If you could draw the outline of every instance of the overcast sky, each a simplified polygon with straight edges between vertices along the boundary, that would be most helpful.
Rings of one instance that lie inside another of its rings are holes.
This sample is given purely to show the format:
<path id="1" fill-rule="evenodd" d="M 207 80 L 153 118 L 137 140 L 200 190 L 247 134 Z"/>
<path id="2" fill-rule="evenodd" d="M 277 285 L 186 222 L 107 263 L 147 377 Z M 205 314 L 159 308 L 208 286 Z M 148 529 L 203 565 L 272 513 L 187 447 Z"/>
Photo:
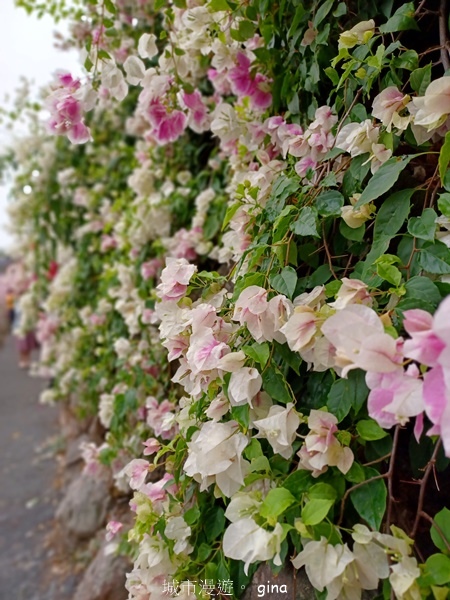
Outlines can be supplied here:
<path id="1" fill-rule="evenodd" d="M 64 24 L 55 25 L 51 18 L 45 17 L 39 20 L 33 16 L 28 16 L 24 9 L 14 7 L 14 0 L 1 0 L 1 17 L 4 24 L 0 38 L 0 103 L 4 107 L 6 94 L 14 96 L 14 90 L 19 87 L 21 75 L 33 81 L 33 94 L 36 98 L 38 89 L 51 81 L 53 72 L 58 69 L 64 69 L 80 75 L 81 69 L 76 52 L 61 52 L 54 48 L 53 31 L 57 30 L 64 32 Z M 8 202 L 8 186 L 0 186 L 0 249 L 6 249 L 11 245 L 12 239 L 4 228 L 7 221 L 6 207 Z M 0 124 L 0 154 L 11 136 Z"/>

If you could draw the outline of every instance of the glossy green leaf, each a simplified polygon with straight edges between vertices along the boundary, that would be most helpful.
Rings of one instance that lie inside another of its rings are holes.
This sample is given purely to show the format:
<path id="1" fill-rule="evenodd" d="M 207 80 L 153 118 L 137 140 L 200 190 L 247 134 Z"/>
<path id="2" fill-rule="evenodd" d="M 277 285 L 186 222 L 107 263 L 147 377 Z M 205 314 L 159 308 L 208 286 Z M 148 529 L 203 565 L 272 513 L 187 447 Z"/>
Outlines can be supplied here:
<path id="1" fill-rule="evenodd" d="M 286 296 L 291 299 L 295 291 L 296 285 L 298 280 L 296 271 L 291 267 L 285 267 L 280 273 L 270 277 L 269 279 L 270 283 L 274 290 Z"/>
<path id="2" fill-rule="evenodd" d="M 344 199 L 343 195 L 339 192 L 335 190 L 330 190 L 323 192 L 317 197 L 315 205 L 317 210 L 319 214 L 326 217 L 331 216 L 339 216 L 341 213 L 341 209 L 344 204 Z"/>
<path id="3" fill-rule="evenodd" d="M 298 219 L 292 224 L 291 228 L 297 235 L 302 236 L 309 236 L 320 237 L 317 230 L 317 212 L 311 207 L 303 207 L 300 211 Z"/>
<path id="4" fill-rule="evenodd" d="M 276 518 L 280 515 L 293 504 L 297 502 L 296 498 L 284 487 L 279 487 L 270 490 L 263 502 L 260 508 L 260 515 L 264 518 Z"/>
<path id="5" fill-rule="evenodd" d="M 400 174 L 414 157 L 415 156 L 403 156 L 401 157 L 392 157 L 379 168 L 369 181 L 367 186 L 364 190 L 355 206 L 357 208 L 366 204 L 376 199 L 391 189 L 398 179 Z"/>
<path id="6" fill-rule="evenodd" d="M 380 31 L 383 33 L 393 33 L 393 32 L 409 30 L 413 29 L 418 30 L 419 28 L 414 17 L 415 13 L 415 7 L 413 2 L 410 2 L 403 4 L 385 24 L 380 26 Z"/>
<path id="7" fill-rule="evenodd" d="M 414 191 L 413 189 L 406 189 L 397 192 L 388 197 L 382 204 L 375 219 L 374 232 L 374 240 L 378 240 L 384 237 L 391 238 L 400 230 L 410 211 L 410 201 Z"/>
<path id="8" fill-rule="evenodd" d="M 440 549 L 443 552 L 449 554 L 447 546 L 450 546 L 450 511 L 448 508 L 444 508 L 434 516 L 434 520 L 436 524 L 439 528 L 440 532 L 433 526 L 431 528 L 430 533 L 432 540 L 436 547 Z"/>
<path id="9" fill-rule="evenodd" d="M 316 525 L 324 520 L 333 504 L 334 504 L 334 500 L 324 499 L 314 499 L 306 503 L 302 510 L 301 515 L 302 522 L 306 525 Z"/>
<path id="10" fill-rule="evenodd" d="M 379 530 L 383 519 L 386 508 L 387 489 L 384 480 L 378 479 L 365 484 L 350 492 L 350 498 L 355 509 L 361 518 L 374 530 Z M 370 468 L 366 468 L 366 480 L 379 474 L 375 469 Z"/>
<path id="11" fill-rule="evenodd" d="M 412 217 L 408 222 L 408 232 L 415 237 L 429 241 L 432 241 L 435 237 L 437 224 L 436 226 L 437 213 L 431 208 L 425 209 L 420 217 Z"/>
<path id="12" fill-rule="evenodd" d="M 375 421 L 371 419 L 363 420 L 357 422 L 356 429 L 359 435 L 363 440 L 372 441 L 384 438 L 388 433 L 379 426 Z"/>
<path id="13" fill-rule="evenodd" d="M 450 273 L 450 250 L 443 244 L 437 241 L 435 244 L 424 247 L 418 253 L 418 261 L 421 267 L 426 271 L 433 274 L 446 274 Z"/>
<path id="14" fill-rule="evenodd" d="M 443 585 L 450 582 L 450 558 L 442 554 L 433 554 L 425 561 L 425 571 L 424 575 L 427 579 L 427 585 Z"/>
<path id="15" fill-rule="evenodd" d="M 272 365 L 267 367 L 262 374 L 263 384 L 263 388 L 273 399 L 285 404 L 293 400 L 284 377 L 278 367 Z"/>
<path id="16" fill-rule="evenodd" d="M 438 204 L 438 208 L 443 215 L 450 218 L 450 193 L 446 192 L 447 193 L 443 193 L 439 196 L 437 204 Z M 448 170 L 447 173 L 450 173 L 450 170 Z"/>
<path id="17" fill-rule="evenodd" d="M 242 349 L 246 355 L 253 359 L 258 363 L 264 368 L 269 360 L 270 352 L 269 344 L 266 342 L 262 343 L 255 343 L 250 346 L 243 346 Z"/>
<path id="18" fill-rule="evenodd" d="M 417 69 L 411 73 L 410 78 L 410 83 L 412 88 L 419 96 L 423 96 L 427 88 L 431 81 L 431 71 L 432 65 L 431 63 L 423 67 Z"/>

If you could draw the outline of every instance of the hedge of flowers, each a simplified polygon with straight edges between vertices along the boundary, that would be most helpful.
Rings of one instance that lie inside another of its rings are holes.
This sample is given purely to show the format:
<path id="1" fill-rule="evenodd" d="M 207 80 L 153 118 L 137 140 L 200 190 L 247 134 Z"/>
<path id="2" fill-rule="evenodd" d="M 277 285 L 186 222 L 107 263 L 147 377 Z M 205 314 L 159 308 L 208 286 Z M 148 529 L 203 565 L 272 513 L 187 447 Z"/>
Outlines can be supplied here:
<path id="1" fill-rule="evenodd" d="M 450 444 L 450 84 L 445 3 L 269 0 L 79 0 L 76 7 L 20 0 L 27 10 L 61 12 L 72 20 L 71 38 L 62 45 L 79 47 L 87 73 L 82 81 L 65 72 L 58 73 L 44 104 L 51 117 L 14 149 L 18 171 L 11 213 L 24 262 L 34 280 L 21 300 L 26 327 L 36 327 L 41 345 L 40 373 L 53 377 L 53 386 L 42 394 L 42 402 L 73 400 L 80 415 L 97 414 L 105 431 L 103 445 L 84 448 L 88 470 L 111 469 L 118 489 L 133 490 L 134 527 L 123 537 L 120 523 L 109 523 L 108 534 L 135 562 L 126 584 L 130 599 L 241 597 L 260 562 L 269 562 L 275 574 L 288 564 L 305 571 L 319 598 L 360 598 L 363 590 L 378 590 L 382 598 L 446 598 L 450 588 L 450 522 L 448 478 Z"/>

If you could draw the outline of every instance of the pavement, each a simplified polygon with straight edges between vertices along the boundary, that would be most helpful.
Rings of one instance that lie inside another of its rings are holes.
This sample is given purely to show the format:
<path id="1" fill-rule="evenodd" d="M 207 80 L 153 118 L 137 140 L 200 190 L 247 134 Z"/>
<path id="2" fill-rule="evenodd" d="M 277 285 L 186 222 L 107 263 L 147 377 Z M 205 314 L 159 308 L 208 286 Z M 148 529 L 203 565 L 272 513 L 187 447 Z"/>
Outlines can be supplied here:
<path id="1" fill-rule="evenodd" d="M 8 337 L 0 351 L 0 600 L 70 600 L 74 594 L 75 579 L 69 574 L 58 574 L 58 564 L 50 540 L 54 526 L 54 513 L 61 494 L 57 484 L 57 466 L 56 455 L 63 441 L 58 430 L 57 408 L 40 405 L 37 398 L 47 382 L 29 376 L 27 372 L 18 368 L 15 341 L 12 337 Z"/>

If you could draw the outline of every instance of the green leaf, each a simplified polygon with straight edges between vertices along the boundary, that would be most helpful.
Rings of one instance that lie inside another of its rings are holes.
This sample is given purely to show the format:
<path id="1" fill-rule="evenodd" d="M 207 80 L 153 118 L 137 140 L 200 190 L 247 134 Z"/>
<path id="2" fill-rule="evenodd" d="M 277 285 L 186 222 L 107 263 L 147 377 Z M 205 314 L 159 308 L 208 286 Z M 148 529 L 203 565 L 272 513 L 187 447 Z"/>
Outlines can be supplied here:
<path id="1" fill-rule="evenodd" d="M 408 164 L 415 156 L 411 155 L 410 156 L 392 157 L 379 168 L 369 181 L 367 186 L 362 193 L 355 207 L 358 208 L 376 199 L 391 189 L 396 182 L 400 174 Z"/>
<path id="2" fill-rule="evenodd" d="M 268 343 L 264 342 L 265 343 L 255 343 L 250 346 L 243 346 L 242 349 L 246 355 L 253 359 L 258 363 L 264 368 L 269 360 L 270 353 L 270 349 Z"/>
<path id="3" fill-rule="evenodd" d="M 393 265 L 385 262 L 377 262 L 377 274 L 383 279 L 387 281 L 398 288 L 402 279 L 402 275 L 399 269 Z M 384 257 L 380 257 L 381 259 Z"/>
<path id="4" fill-rule="evenodd" d="M 348 393 L 348 381 L 345 379 L 337 379 L 333 384 L 327 398 L 327 406 L 329 410 L 338 420 L 339 423 L 345 418 L 350 411 L 352 407 L 351 397 Z"/>
<path id="5" fill-rule="evenodd" d="M 197 522 L 201 514 L 200 510 L 199 510 L 198 506 L 193 506 L 193 507 L 186 511 L 183 515 L 183 517 L 187 525 L 192 525 Z"/>
<path id="6" fill-rule="evenodd" d="M 380 26 L 380 31 L 383 33 L 390 33 L 414 29 L 415 30 L 420 30 L 414 18 L 415 10 L 413 1 L 402 5 L 385 24 Z"/>
<path id="7" fill-rule="evenodd" d="M 297 502 L 296 498 L 292 495 L 290 491 L 282 487 L 278 487 L 270 490 L 267 495 L 260 508 L 260 514 L 263 518 L 270 519 L 275 519 L 293 504 Z"/>
<path id="8" fill-rule="evenodd" d="M 424 96 L 425 92 L 431 81 L 431 71 L 432 65 L 431 63 L 426 66 L 415 70 L 411 73 L 410 78 L 410 84 L 412 88 L 419 96 Z"/>
<path id="9" fill-rule="evenodd" d="M 208 8 L 212 11 L 214 12 L 223 11 L 227 11 L 231 10 L 231 9 L 227 1 L 228 0 L 210 0 L 208 4 Z"/>
<path id="10" fill-rule="evenodd" d="M 432 208 L 426 208 L 420 217 L 413 217 L 408 220 L 408 231 L 412 236 L 429 241 L 434 240 L 437 226 L 436 224 L 437 214 Z"/>
<path id="11" fill-rule="evenodd" d="M 447 217 L 450 217 L 450 193 L 443 193 L 439 196 L 438 201 L 438 207 L 441 213 Z M 447 173 L 450 173 L 450 170 L 448 170 Z"/>
<path id="12" fill-rule="evenodd" d="M 349 470 L 345 475 L 345 479 L 354 484 L 359 483 L 365 480 L 365 474 L 364 469 L 358 462 L 354 462 Z"/>
<path id="13" fill-rule="evenodd" d="M 445 245 L 437 241 L 434 245 L 430 245 L 421 249 L 418 254 L 418 261 L 421 267 L 426 271 L 433 274 L 446 274 L 450 273 L 450 251 Z"/>
<path id="14" fill-rule="evenodd" d="M 286 296 L 291 299 L 295 291 L 296 285 L 298 280 L 296 271 L 291 267 L 285 267 L 280 273 L 270 277 L 269 280 L 274 290 Z"/>
<path id="15" fill-rule="evenodd" d="M 392 238 L 400 229 L 408 216 L 410 209 L 410 200 L 415 190 L 411 189 L 406 189 L 397 192 L 388 197 L 381 206 L 376 217 L 374 227 L 374 241 L 384 238 Z"/>
<path id="16" fill-rule="evenodd" d="M 406 299 L 420 299 L 435 305 L 439 304 L 441 300 L 441 296 L 437 287 L 431 280 L 424 276 L 415 276 L 407 281 L 405 285 L 406 293 L 404 297 Z"/>
<path id="17" fill-rule="evenodd" d="M 333 504 L 334 504 L 334 500 L 322 499 L 314 499 L 306 503 L 302 510 L 301 515 L 302 522 L 306 525 L 316 525 L 324 520 Z"/>
<path id="18" fill-rule="evenodd" d="M 341 213 L 341 209 L 344 204 L 344 199 L 343 195 L 339 192 L 335 190 L 330 190 L 322 193 L 317 197 L 315 205 L 317 210 L 319 214 L 326 217 L 331 216 L 339 216 Z"/>
<path id="19" fill-rule="evenodd" d="M 348 377 L 344 379 L 339 379 L 333 383 L 327 398 L 327 406 L 330 412 L 336 416 L 339 422 L 348 414 L 347 406 L 350 406 L 357 414 L 367 399 L 369 391 L 365 382 L 365 373 L 358 368 L 349 372 Z"/>
<path id="20" fill-rule="evenodd" d="M 298 179 L 294 178 L 289 178 L 282 174 L 274 183 L 271 194 L 265 208 L 265 213 L 269 222 L 274 222 L 283 209 L 287 198 L 298 191 L 300 185 Z"/>
<path id="21" fill-rule="evenodd" d="M 113 1 L 111 0 L 104 0 L 104 4 L 105 8 L 112 14 L 115 14 L 116 12 L 116 8 Z"/>
<path id="22" fill-rule="evenodd" d="M 299 236 L 309 236 L 320 237 L 317 230 L 316 217 L 317 219 L 317 212 L 311 207 L 303 207 L 300 212 L 297 220 L 291 225 L 291 229 Z"/>
<path id="23" fill-rule="evenodd" d="M 344 220 L 341 220 L 339 224 L 339 230 L 343 237 L 351 241 L 361 242 L 364 237 L 366 229 L 365 224 L 363 224 L 357 228 L 352 228 L 347 225 Z"/>
<path id="24" fill-rule="evenodd" d="M 450 160 L 450 131 L 448 131 L 445 136 L 444 144 L 442 145 L 439 156 L 439 172 L 442 184 L 444 182 L 445 174 L 447 170 Z"/>
<path id="25" fill-rule="evenodd" d="M 271 365 L 262 373 L 263 384 L 263 388 L 273 399 L 285 404 L 293 400 L 285 379 L 278 367 Z"/>
<path id="26" fill-rule="evenodd" d="M 305 470 L 296 470 L 286 478 L 282 486 L 287 489 L 294 495 L 297 500 L 301 499 L 304 492 L 308 491 L 312 486 L 314 481 L 315 481 L 310 472 Z"/>
<path id="27" fill-rule="evenodd" d="M 211 507 L 202 518 L 202 522 L 206 536 L 207 541 L 210 542 L 217 538 L 224 529 L 225 525 L 225 518 L 224 509 L 220 506 L 214 505 L 216 506 Z"/>
<path id="28" fill-rule="evenodd" d="M 368 441 L 372 441 L 384 438 L 388 435 L 386 431 L 381 428 L 373 419 L 368 419 L 359 421 L 356 426 L 356 430 L 361 438 Z"/>
<path id="29" fill-rule="evenodd" d="M 449 553 L 447 546 L 450 545 L 450 509 L 444 508 L 434 516 L 434 520 L 437 526 L 439 527 L 441 534 L 438 531 L 433 525 L 431 528 L 430 533 L 432 540 L 436 547 L 447 554 Z M 448 542 L 445 544 L 444 539 Z"/>
<path id="30" fill-rule="evenodd" d="M 235 406 L 231 408 L 230 413 L 234 420 L 241 425 L 244 429 L 248 429 L 250 420 L 249 415 L 249 410 L 250 408 L 248 404 L 245 404 L 240 406 Z"/>
<path id="31" fill-rule="evenodd" d="M 332 485 L 325 483 L 319 483 L 312 486 L 308 491 L 308 496 L 309 500 L 316 499 L 325 499 L 335 501 L 337 497 L 337 493 L 336 489 Z"/>
<path id="32" fill-rule="evenodd" d="M 331 10 L 334 4 L 334 0 L 327 0 L 321 4 L 318 9 L 315 15 L 313 21 L 313 25 L 316 29 L 318 26 L 325 18 Z"/>
<path id="33" fill-rule="evenodd" d="M 379 530 L 381 525 L 386 508 L 386 503 L 387 493 L 386 486 L 383 480 L 379 479 L 363 485 L 350 493 L 350 498 L 354 507 L 362 519 L 365 520 L 370 527 L 375 530 Z M 366 467 L 366 480 L 380 474 L 374 469 Z"/>
<path id="34" fill-rule="evenodd" d="M 450 582 L 450 558 L 442 554 L 433 554 L 425 561 L 425 571 L 424 575 L 427 579 L 426 585 L 443 585 Z"/>

